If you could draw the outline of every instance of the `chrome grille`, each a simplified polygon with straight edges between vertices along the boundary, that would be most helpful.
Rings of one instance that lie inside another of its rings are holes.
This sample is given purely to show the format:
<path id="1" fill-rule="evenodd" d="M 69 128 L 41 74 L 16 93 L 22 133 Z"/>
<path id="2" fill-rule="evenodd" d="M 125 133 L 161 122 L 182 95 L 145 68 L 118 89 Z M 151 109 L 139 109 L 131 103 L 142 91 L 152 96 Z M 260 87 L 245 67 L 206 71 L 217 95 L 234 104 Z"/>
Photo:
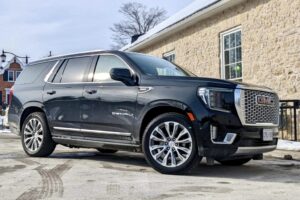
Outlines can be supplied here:
<path id="1" fill-rule="evenodd" d="M 236 102 L 236 107 L 242 124 L 247 125 L 278 125 L 279 119 L 279 99 L 276 93 L 265 91 L 245 89 L 237 89 L 235 94 Z M 268 104 L 259 104 L 257 101 L 258 96 L 261 96 L 272 99 L 272 102 Z"/>

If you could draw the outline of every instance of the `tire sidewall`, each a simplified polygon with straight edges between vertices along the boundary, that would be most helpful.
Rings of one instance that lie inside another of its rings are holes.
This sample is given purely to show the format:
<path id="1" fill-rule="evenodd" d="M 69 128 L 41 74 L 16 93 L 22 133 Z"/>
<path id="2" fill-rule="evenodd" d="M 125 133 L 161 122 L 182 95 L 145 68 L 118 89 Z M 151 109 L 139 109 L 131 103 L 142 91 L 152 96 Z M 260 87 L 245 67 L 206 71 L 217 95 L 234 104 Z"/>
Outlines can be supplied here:
<path id="1" fill-rule="evenodd" d="M 46 142 L 48 141 L 46 140 L 50 137 L 49 130 L 47 124 L 47 123 L 43 114 L 41 113 L 32 113 L 26 118 L 22 126 L 21 135 L 22 145 L 25 152 L 27 154 L 30 156 L 39 156 L 42 152 Z M 24 132 L 26 124 L 32 119 L 34 119 L 34 118 L 38 119 L 41 123 L 43 130 L 43 139 L 40 147 L 38 151 L 33 152 L 28 150 L 25 144 L 24 139 Z"/>
<path id="2" fill-rule="evenodd" d="M 149 124 L 145 130 L 143 137 L 143 145 L 142 145 L 145 156 L 148 163 L 156 170 L 162 173 L 170 174 L 175 173 L 179 173 L 186 172 L 189 168 L 193 166 L 193 163 L 197 156 L 198 158 L 198 148 L 196 138 L 191 124 L 187 118 L 183 115 L 175 113 L 168 113 L 159 116 L 152 120 Z M 151 154 L 149 147 L 149 142 L 150 136 L 153 130 L 160 124 L 167 121 L 172 121 L 177 122 L 184 126 L 190 132 L 192 140 L 192 151 L 189 158 L 181 165 L 177 167 L 172 168 L 170 167 L 165 167 L 161 165 L 156 161 L 154 159 Z"/>

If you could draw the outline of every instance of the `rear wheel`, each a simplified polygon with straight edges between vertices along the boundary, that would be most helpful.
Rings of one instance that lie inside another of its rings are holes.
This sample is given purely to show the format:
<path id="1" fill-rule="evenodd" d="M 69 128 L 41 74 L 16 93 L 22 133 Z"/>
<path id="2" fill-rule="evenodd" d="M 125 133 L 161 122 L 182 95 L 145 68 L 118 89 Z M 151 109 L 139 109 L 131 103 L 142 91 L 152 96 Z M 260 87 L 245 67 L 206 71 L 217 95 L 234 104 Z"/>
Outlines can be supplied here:
<path id="1" fill-rule="evenodd" d="M 145 155 L 147 162 L 156 170 L 162 173 L 170 174 L 186 172 L 190 170 L 199 163 L 200 158 L 197 152 L 197 146 L 196 139 L 194 135 L 192 127 L 188 119 L 183 115 L 175 113 L 166 113 L 168 114 L 163 114 L 157 117 L 150 122 L 145 131 L 143 138 L 143 151 Z"/>
<path id="2" fill-rule="evenodd" d="M 250 161 L 252 159 L 250 158 L 244 158 L 242 159 L 223 160 L 216 160 L 223 165 L 232 166 L 239 166 L 244 164 Z"/>
<path id="3" fill-rule="evenodd" d="M 118 150 L 111 149 L 107 149 L 99 148 L 97 150 L 101 153 L 112 153 L 110 154 L 118 152 Z"/>
<path id="4" fill-rule="evenodd" d="M 39 112 L 35 112 L 31 114 L 26 118 L 22 127 L 21 134 L 22 145 L 24 150 L 29 156 L 36 157 L 45 157 L 50 155 L 54 150 L 56 146 L 55 142 L 52 139 L 51 134 L 49 130 L 46 118 L 44 114 L 44 113 Z"/>

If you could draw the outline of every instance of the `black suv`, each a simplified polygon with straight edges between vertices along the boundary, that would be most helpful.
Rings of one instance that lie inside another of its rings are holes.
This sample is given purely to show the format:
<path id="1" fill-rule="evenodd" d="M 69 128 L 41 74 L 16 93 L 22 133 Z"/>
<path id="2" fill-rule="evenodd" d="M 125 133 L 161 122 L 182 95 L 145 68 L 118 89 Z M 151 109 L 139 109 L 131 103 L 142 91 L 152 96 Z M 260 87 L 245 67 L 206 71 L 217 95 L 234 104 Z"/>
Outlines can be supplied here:
<path id="1" fill-rule="evenodd" d="M 21 136 L 24 150 L 30 156 L 49 156 L 54 150 L 57 143 L 70 147 L 94 148 L 103 153 L 114 153 L 118 150 L 142 151 L 150 165 L 159 172 L 166 173 L 178 173 L 190 169 L 197 164 L 202 157 L 206 157 L 210 161 L 215 160 L 225 165 L 241 165 L 252 159 L 262 159 L 262 153 L 274 150 L 277 144 L 279 113 L 279 100 L 277 94 L 268 88 L 216 79 L 197 77 L 191 73 L 163 59 L 136 53 L 113 51 L 98 51 L 48 58 L 30 63 L 20 75 L 13 88 L 9 116 L 10 129 Z"/>

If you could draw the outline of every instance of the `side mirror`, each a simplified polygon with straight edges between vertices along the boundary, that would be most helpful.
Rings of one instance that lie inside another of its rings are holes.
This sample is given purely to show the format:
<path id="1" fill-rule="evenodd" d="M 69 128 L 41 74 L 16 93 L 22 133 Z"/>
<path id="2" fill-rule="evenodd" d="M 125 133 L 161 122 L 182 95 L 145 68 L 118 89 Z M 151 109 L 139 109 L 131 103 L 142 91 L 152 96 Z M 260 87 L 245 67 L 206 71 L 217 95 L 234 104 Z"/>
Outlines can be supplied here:
<path id="1" fill-rule="evenodd" d="M 112 68 L 110 71 L 110 75 L 113 80 L 119 81 L 123 82 L 128 85 L 134 85 L 134 80 L 129 69 L 121 68 Z"/>

